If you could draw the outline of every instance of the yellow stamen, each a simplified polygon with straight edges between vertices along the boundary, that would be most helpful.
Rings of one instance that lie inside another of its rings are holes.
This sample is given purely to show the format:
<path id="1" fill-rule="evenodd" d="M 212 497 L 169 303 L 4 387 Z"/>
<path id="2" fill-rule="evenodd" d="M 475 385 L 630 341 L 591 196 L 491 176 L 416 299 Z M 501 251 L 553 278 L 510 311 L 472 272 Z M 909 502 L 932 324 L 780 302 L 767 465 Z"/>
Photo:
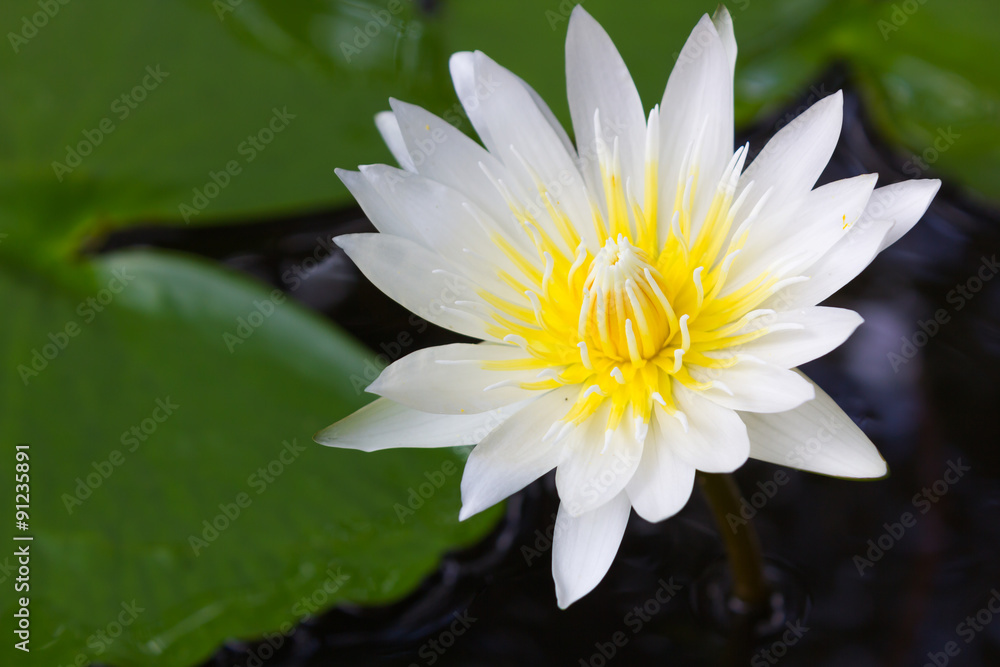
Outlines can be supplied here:
<path id="1" fill-rule="evenodd" d="M 617 138 L 606 143 L 600 129 L 595 136 L 602 205 L 590 194 L 591 221 L 570 220 L 528 162 L 520 160 L 538 190 L 532 202 L 517 202 L 502 181 L 491 177 L 531 242 L 494 233 L 493 240 L 510 261 L 507 271 L 498 269 L 498 278 L 513 290 L 507 298 L 482 292 L 492 335 L 525 351 L 524 359 L 484 362 L 485 369 L 541 370 L 534 381 L 513 383 L 523 389 L 544 390 L 563 385 L 579 386 L 579 393 L 544 440 L 549 443 L 595 415 L 607 415 L 606 432 L 614 432 L 625 418 L 636 437 L 645 438 L 654 408 L 686 424 L 687 417 L 676 407 L 675 388 L 680 385 L 691 391 L 728 390 L 719 380 L 701 380 L 740 361 L 739 347 L 776 329 L 757 319 L 774 313 L 760 305 L 794 279 L 767 272 L 733 286 L 729 273 L 769 192 L 746 215 L 740 211 L 753 183 L 747 184 L 736 198 L 737 183 L 747 155 L 746 147 L 737 150 L 721 177 L 707 211 L 695 211 L 701 132 L 693 141 L 680 168 L 674 202 L 659 202 L 659 167 L 658 108 L 650 113 L 646 137 L 644 173 L 628 173 Z M 573 225 L 592 224 L 602 247 L 587 247 Z M 602 127 L 595 113 L 595 128 Z"/>

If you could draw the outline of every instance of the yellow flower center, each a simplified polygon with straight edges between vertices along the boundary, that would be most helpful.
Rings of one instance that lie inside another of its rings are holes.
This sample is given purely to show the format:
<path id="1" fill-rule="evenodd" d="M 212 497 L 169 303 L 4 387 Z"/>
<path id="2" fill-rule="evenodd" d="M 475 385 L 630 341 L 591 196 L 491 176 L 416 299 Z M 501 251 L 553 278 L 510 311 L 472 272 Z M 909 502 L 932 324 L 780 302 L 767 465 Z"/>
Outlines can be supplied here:
<path id="1" fill-rule="evenodd" d="M 480 295 L 495 309 L 490 334 L 525 349 L 523 360 L 485 362 L 486 369 L 538 369 L 538 380 L 519 385 L 526 389 L 546 390 L 569 384 L 582 387 L 576 401 L 561 420 L 567 426 L 580 423 L 610 400 L 608 431 L 614 430 L 629 411 L 639 437 L 646 432 L 654 404 L 681 418 L 671 389 L 674 381 L 695 392 L 714 387 L 728 392 L 712 371 L 735 365 L 739 346 L 768 332 L 766 328 L 746 328 L 756 317 L 773 311 L 757 309 L 764 300 L 797 278 L 781 280 L 767 273 L 736 287 L 725 284 L 729 269 L 744 243 L 756 208 L 736 230 L 732 225 L 743 198 L 732 201 L 745 150 L 738 151 L 723 176 L 707 212 L 698 220 L 692 219 L 692 204 L 697 183 L 697 169 L 683 170 L 676 198 L 666 221 L 657 214 L 657 162 L 647 154 L 644 202 L 640 205 L 622 184 L 618 162 L 598 145 L 607 214 L 591 201 L 593 223 L 602 246 L 595 256 L 587 248 L 554 197 L 540 181 L 536 182 L 545 211 L 522 206 L 499 184 L 545 267 L 541 270 L 503 236 L 493 238 L 522 276 L 499 270 L 497 275 L 525 299 L 516 303 L 484 291 Z M 550 238 L 537 218 L 546 214 L 560 238 Z"/>
<path id="2" fill-rule="evenodd" d="M 671 337 L 676 318 L 664 293 L 664 279 L 643 250 L 634 246 L 620 234 L 616 241 L 609 238 L 592 263 L 584 287 L 578 330 L 579 336 L 592 352 L 624 362 L 640 363 L 656 356 Z"/>

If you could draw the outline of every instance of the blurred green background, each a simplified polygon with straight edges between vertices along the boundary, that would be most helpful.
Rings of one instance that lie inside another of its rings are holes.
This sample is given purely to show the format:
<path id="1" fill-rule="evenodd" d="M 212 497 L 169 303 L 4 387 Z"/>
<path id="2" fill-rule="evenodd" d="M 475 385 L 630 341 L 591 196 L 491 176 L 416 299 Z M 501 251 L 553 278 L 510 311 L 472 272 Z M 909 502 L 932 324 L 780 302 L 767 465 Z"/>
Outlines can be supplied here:
<path id="1" fill-rule="evenodd" d="M 371 355 L 324 319 L 250 278 L 204 260 L 162 251 L 138 250 L 92 255 L 110 232 L 139 225 L 206 226 L 352 205 L 333 168 L 392 161 L 371 121 L 390 96 L 421 104 L 469 129 L 449 83 L 447 57 L 456 50 L 481 49 L 528 80 L 568 126 L 562 45 L 572 4 L 566 1 L 250 0 L 5 0 L 0 12 L 0 296 L 6 321 L 1 327 L 0 444 L 4 485 L 14 479 L 14 444 L 30 443 L 30 529 L 22 533 L 11 522 L 4 534 L 31 535 L 31 656 L 13 650 L 16 559 L 0 551 L 5 664 L 187 666 L 206 659 L 225 639 L 287 629 L 310 613 L 344 602 L 371 604 L 394 600 L 411 590 L 447 550 L 474 542 L 493 526 L 500 509 L 459 525 L 458 474 L 437 474 L 461 463 L 463 451 L 395 451 L 369 455 L 325 449 L 311 442 L 312 433 L 363 404 Z M 845 63 L 879 131 L 920 174 L 936 174 L 989 199 L 1000 179 L 1000 73 L 996 43 L 1000 6 L 995 0 L 877 2 L 858 0 L 737 0 L 729 4 L 740 49 L 736 76 L 737 124 L 742 128 L 811 95 L 809 86 L 833 63 Z M 714 11 L 715 3 L 588 0 L 582 4 L 607 28 L 628 63 L 647 108 L 658 101 L 676 55 L 701 13 Z M 411 514 L 399 514 L 414 489 L 443 478 Z M 943 151 L 933 145 L 941 132 L 955 138 Z"/>

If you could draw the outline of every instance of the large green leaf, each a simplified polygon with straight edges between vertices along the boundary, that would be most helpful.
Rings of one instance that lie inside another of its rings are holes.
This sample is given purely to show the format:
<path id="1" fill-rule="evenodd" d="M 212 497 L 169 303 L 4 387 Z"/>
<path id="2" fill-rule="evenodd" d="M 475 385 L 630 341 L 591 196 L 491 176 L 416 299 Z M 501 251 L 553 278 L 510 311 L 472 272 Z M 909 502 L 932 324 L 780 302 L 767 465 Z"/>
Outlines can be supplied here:
<path id="1" fill-rule="evenodd" d="M 268 4 L 222 0 L 238 9 L 219 13 L 210 2 L 99 2 L 52 4 L 58 11 L 34 32 L 23 26 L 40 10 L 36 0 L 16 0 L 0 5 L 0 26 L 13 29 L 15 43 L 0 49 L 0 165 L 4 197 L 34 202 L 54 196 L 59 201 L 45 204 L 51 214 L 22 220 L 24 227 L 44 226 L 46 235 L 100 222 L 117 225 L 136 219 L 166 219 L 182 222 L 182 203 L 198 210 L 194 189 L 202 190 L 233 161 L 240 170 L 199 213 L 187 215 L 192 224 L 241 214 L 344 203 L 349 197 L 333 174 L 334 167 L 390 159 L 371 121 L 374 113 L 387 107 L 388 96 L 427 97 L 414 90 L 428 87 L 411 70 L 431 72 L 439 68 L 427 64 L 426 31 L 411 2 L 400 2 L 398 12 L 385 12 L 375 37 L 356 38 L 352 28 L 366 29 L 372 18 L 363 4 L 337 1 L 306 3 L 280 13 L 291 25 L 280 25 L 267 14 Z M 328 52 L 323 60 L 317 46 L 296 40 L 295 26 L 308 21 L 305 27 Z M 354 48 L 355 40 L 366 48 L 343 54 L 341 44 Z M 279 131 L 269 138 L 271 121 Z"/>
<path id="2" fill-rule="evenodd" d="M 2 469 L 6 480 L 13 474 L 13 443 L 31 443 L 31 646 L 36 665 L 69 665 L 79 654 L 117 665 L 190 665 L 205 657 L 227 636 L 251 637 L 280 628 L 342 600 L 371 604 L 399 597 L 433 568 L 442 551 L 475 538 L 490 526 L 496 513 L 465 525 L 457 522 L 460 458 L 451 450 L 405 450 L 369 455 L 325 448 L 311 442 L 312 433 L 364 402 L 348 379 L 364 377 L 366 353 L 295 304 L 200 262 L 154 253 L 129 253 L 101 259 L 83 294 L 62 294 L 43 284 L 19 284 L 0 273 L 0 299 L 18 316 L 0 331 L 5 370 L 0 441 L 6 443 Z M 123 603 L 143 608 L 121 637 L 105 644 L 98 632 L 115 630 Z M 400 514 L 396 505 L 408 507 L 408 489 L 421 486 L 428 499 L 413 513 Z M 15 603 L 5 594 L 2 612 L 9 625 Z M 331 571 L 346 577 L 322 592 Z M 427 483 L 447 483 L 431 495 Z M 320 605 L 300 603 L 316 594 Z M 6 640 L 3 655 L 16 655 Z M 204 520 L 221 529 L 216 537 Z M 251 328 L 238 331 L 240 318 Z"/>

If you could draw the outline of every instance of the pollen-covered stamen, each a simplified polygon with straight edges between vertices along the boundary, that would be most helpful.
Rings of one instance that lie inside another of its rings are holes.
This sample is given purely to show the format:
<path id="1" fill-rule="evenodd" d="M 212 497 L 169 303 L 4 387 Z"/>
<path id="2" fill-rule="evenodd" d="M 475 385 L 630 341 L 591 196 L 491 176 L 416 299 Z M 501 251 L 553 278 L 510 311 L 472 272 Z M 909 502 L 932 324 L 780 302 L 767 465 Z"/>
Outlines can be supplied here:
<path id="1" fill-rule="evenodd" d="M 567 285 L 570 290 L 572 290 L 576 284 L 575 282 L 577 273 L 584 264 L 588 256 L 588 251 L 584 243 L 581 242 L 577 247 L 575 259 L 567 275 Z"/>
<path id="2" fill-rule="evenodd" d="M 696 288 L 697 296 L 697 302 L 696 309 L 700 310 L 704 301 L 704 290 L 701 277 L 704 267 L 698 266 L 693 273 L 693 281 Z"/>
<path id="3" fill-rule="evenodd" d="M 593 260 L 584 286 L 585 290 L 579 323 L 579 333 L 591 350 L 605 357 L 638 365 L 657 355 L 672 335 L 671 321 L 673 314 L 664 294 L 663 278 L 650 262 L 645 252 L 631 244 L 622 234 L 615 240 L 609 239 Z"/>

